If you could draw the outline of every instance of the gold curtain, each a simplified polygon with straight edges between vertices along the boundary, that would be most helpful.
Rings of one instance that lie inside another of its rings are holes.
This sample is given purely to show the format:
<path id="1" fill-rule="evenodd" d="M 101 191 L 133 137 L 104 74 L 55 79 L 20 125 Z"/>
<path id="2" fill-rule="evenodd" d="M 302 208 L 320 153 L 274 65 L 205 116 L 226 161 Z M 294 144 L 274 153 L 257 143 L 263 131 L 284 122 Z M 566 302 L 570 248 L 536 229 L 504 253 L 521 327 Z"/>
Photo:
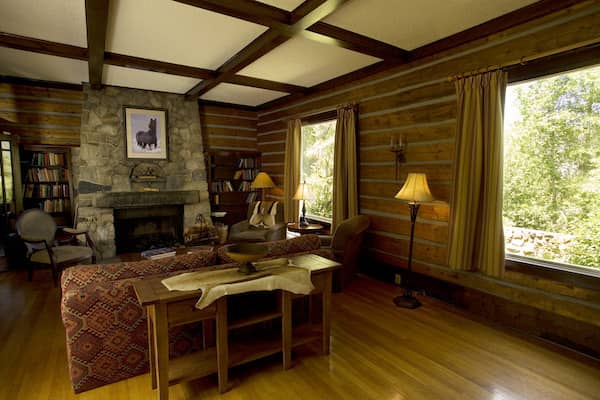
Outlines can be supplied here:
<path id="1" fill-rule="evenodd" d="M 358 215 L 358 193 L 357 148 L 356 144 L 357 138 L 357 123 L 356 106 L 352 105 L 339 107 L 337 110 L 337 118 L 334 148 L 333 203 L 332 232 L 345 219 Z"/>
<path id="2" fill-rule="evenodd" d="M 457 80 L 456 85 L 458 106 L 457 127 L 457 136 L 454 178 L 455 187 L 452 199 L 450 225 L 450 238 L 448 263 L 451 268 L 477 271 L 496 277 L 502 277 L 504 270 L 504 242 L 502 220 L 503 138 L 502 140 L 504 98 L 507 80 L 505 71 L 495 71 Z"/>
<path id="3" fill-rule="evenodd" d="M 286 222 L 297 222 L 299 213 L 298 201 L 292 199 L 300 181 L 301 144 L 301 131 L 302 125 L 299 119 L 288 121 L 288 126 L 286 135 L 285 148 L 284 177 L 284 213 Z"/>

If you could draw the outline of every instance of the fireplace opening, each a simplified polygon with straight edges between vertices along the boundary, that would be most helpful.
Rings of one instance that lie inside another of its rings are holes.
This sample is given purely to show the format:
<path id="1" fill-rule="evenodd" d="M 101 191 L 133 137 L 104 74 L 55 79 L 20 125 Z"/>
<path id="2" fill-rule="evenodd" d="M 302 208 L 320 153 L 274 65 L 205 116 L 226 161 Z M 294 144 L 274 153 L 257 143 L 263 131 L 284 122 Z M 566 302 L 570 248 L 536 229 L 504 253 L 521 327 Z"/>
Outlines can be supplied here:
<path id="1" fill-rule="evenodd" d="M 139 252 L 150 249 L 181 245 L 183 237 L 183 206 L 179 205 L 171 205 L 169 206 L 122 208 L 113 210 L 114 216 L 116 251 L 119 254 L 130 252 Z"/>

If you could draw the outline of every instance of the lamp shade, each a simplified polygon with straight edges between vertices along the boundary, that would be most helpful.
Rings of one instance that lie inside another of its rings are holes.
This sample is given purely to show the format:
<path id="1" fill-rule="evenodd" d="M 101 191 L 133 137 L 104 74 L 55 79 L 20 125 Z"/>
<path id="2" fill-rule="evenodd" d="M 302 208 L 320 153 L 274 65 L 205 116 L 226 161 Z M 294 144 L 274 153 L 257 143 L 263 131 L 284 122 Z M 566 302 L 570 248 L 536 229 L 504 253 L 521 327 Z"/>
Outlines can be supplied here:
<path id="1" fill-rule="evenodd" d="M 275 187 L 275 185 L 272 180 L 268 174 L 264 172 L 259 172 L 251 184 L 251 188 L 259 189 L 262 188 L 271 188 Z"/>
<path id="2" fill-rule="evenodd" d="M 394 197 L 394 198 L 416 203 L 433 201 L 434 198 L 430 191 L 427 181 L 426 174 L 422 173 L 409 173 L 407 178 L 403 186 L 400 190 Z"/>
<path id="3" fill-rule="evenodd" d="M 299 184 L 296 192 L 294 196 L 293 197 L 294 200 L 308 200 L 313 199 L 313 195 L 309 188 L 309 187 L 305 182 Z"/>

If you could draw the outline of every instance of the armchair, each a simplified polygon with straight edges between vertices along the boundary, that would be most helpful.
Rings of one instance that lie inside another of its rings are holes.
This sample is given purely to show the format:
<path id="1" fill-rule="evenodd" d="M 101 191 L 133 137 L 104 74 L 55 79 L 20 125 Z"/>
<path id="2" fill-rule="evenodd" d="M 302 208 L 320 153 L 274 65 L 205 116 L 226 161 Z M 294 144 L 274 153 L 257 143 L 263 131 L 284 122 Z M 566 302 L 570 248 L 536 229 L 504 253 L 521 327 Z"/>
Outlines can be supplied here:
<path id="1" fill-rule="evenodd" d="M 286 225 L 284 221 L 283 203 L 279 202 L 272 203 L 268 201 L 262 202 L 258 201 L 249 203 L 247 214 L 247 219 L 235 224 L 230 227 L 229 242 L 260 242 L 267 241 L 282 240 L 286 238 Z M 256 210 L 258 215 L 254 216 Z M 275 210 L 271 209 L 275 206 Z"/>
<path id="2" fill-rule="evenodd" d="M 360 252 L 364 234 L 370 225 L 370 221 L 368 217 L 364 215 L 358 215 L 343 221 L 336 229 L 333 236 L 321 236 L 322 245 L 329 248 L 334 259 L 343 264 L 342 269 L 334 272 L 334 291 L 341 291 L 349 284 L 358 270 L 358 259 Z"/>
<path id="3" fill-rule="evenodd" d="M 64 267 L 81 263 L 87 260 L 91 259 L 92 263 L 96 263 L 95 246 L 87 231 L 67 228 L 63 228 L 63 232 L 74 239 L 79 235 L 85 235 L 86 242 L 87 246 L 71 245 L 55 245 L 55 238 L 57 227 L 53 218 L 46 213 L 38 209 L 29 209 L 22 213 L 18 219 L 16 225 L 17 232 L 27 247 L 28 267 L 28 279 L 31 281 L 33 277 L 33 264 L 37 264 L 47 266 L 52 270 L 53 282 L 55 287 L 57 286 L 58 276 L 61 271 Z"/>

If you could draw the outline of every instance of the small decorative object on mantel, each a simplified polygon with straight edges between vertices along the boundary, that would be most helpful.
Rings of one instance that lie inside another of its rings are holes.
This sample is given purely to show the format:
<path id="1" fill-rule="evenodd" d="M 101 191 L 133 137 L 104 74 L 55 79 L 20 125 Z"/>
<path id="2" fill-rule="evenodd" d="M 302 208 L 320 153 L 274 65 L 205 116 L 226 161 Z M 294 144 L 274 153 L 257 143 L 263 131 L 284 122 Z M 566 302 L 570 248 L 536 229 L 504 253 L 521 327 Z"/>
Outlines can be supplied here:
<path id="1" fill-rule="evenodd" d="M 406 162 L 406 158 L 405 154 L 407 143 L 406 137 L 403 135 L 397 136 L 393 134 L 390 138 L 390 151 L 395 153 L 395 177 L 397 181 L 399 178 L 399 168 L 400 164 Z"/>
<path id="2" fill-rule="evenodd" d="M 130 180 L 132 184 L 132 189 L 135 191 L 146 192 L 150 191 L 154 192 L 164 190 L 166 179 L 162 170 L 157 164 L 147 163 L 141 163 L 133 167 L 130 174 Z"/>
<path id="3" fill-rule="evenodd" d="M 126 146 L 126 159 L 168 160 L 167 125 L 167 110 L 161 109 L 135 108 L 130 106 L 124 106 L 124 113 L 125 134 Z"/>

